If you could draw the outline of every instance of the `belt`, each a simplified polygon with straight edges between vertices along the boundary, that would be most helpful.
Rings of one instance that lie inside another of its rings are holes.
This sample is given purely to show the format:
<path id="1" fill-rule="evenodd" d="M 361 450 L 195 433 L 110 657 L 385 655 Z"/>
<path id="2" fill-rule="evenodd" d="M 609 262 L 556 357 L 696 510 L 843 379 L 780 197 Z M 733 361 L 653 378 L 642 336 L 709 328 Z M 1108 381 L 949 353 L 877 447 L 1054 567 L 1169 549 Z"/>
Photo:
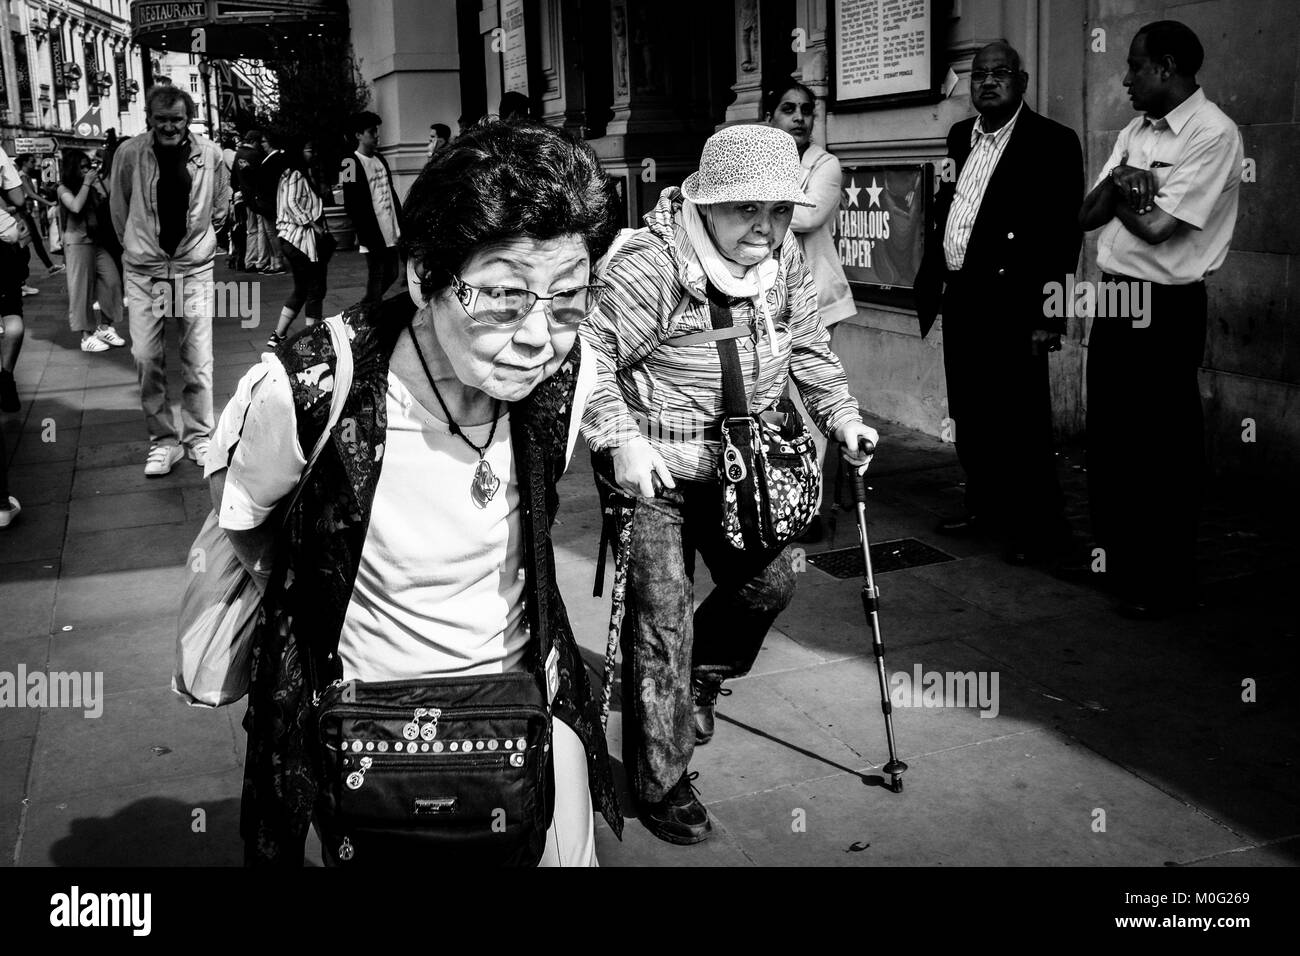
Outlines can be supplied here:
<path id="1" fill-rule="evenodd" d="M 1113 282 L 1125 282 L 1130 283 L 1147 282 L 1154 287 L 1174 289 L 1189 288 L 1205 284 L 1205 280 L 1201 279 L 1190 283 L 1180 283 L 1176 284 L 1160 283 L 1149 280 L 1145 280 L 1126 275 L 1103 272 L 1102 277 L 1104 281 Z"/>

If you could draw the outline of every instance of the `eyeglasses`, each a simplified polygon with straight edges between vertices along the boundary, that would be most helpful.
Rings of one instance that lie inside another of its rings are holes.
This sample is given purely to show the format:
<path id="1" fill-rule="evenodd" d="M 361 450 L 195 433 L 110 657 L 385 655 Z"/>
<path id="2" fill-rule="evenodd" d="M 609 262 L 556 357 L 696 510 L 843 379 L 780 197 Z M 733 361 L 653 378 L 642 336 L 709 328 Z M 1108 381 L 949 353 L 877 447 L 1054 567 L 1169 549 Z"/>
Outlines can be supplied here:
<path id="1" fill-rule="evenodd" d="M 991 71 L 977 70 L 972 70 L 970 74 L 970 80 L 973 85 L 978 85 L 983 83 L 987 79 L 991 78 L 1000 84 L 1007 83 L 1016 72 L 1006 68 L 997 68 Z"/>
<path id="2" fill-rule="evenodd" d="M 577 327 L 594 311 L 605 286 L 592 284 L 561 291 L 551 296 L 541 296 L 528 290 L 496 286 L 488 287 L 470 286 L 457 276 L 452 276 L 453 287 L 458 300 L 471 319 L 483 325 L 496 328 L 509 328 L 519 326 L 532 311 L 539 300 L 547 302 L 545 309 L 548 319 L 560 326 Z"/>

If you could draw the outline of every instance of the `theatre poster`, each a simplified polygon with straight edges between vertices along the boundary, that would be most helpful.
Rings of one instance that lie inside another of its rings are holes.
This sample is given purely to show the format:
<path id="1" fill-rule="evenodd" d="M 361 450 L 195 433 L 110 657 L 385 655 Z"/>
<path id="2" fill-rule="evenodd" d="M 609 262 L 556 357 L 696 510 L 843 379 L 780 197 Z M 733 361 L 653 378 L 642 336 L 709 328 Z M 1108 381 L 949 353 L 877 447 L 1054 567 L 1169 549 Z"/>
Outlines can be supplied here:
<path id="1" fill-rule="evenodd" d="M 833 233 L 839 259 L 856 297 L 886 289 L 910 291 L 921 262 L 924 246 L 927 205 L 931 191 L 931 166 L 927 164 L 844 166 L 841 202 Z"/>

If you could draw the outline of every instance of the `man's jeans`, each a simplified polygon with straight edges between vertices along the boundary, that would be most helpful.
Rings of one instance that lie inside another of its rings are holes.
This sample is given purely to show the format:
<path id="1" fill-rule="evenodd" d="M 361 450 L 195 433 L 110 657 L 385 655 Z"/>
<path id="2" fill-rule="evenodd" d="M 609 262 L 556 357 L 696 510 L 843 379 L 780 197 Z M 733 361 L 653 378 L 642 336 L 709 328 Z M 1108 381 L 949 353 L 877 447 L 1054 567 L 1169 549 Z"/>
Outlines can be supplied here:
<path id="1" fill-rule="evenodd" d="M 182 278 L 154 278 L 127 268 L 125 274 L 132 352 L 136 364 L 141 394 L 141 402 L 152 442 L 167 445 L 178 444 L 191 445 L 196 441 L 210 436 L 214 426 L 212 387 L 213 367 L 212 325 L 215 306 L 212 265 Z M 168 396 L 165 361 L 165 323 L 173 318 L 179 326 L 181 371 L 183 381 L 181 431 L 177 433 Z"/>
<path id="2" fill-rule="evenodd" d="M 270 251 L 261 216 L 251 208 L 247 208 L 245 214 L 246 219 L 245 260 L 244 265 L 247 270 L 262 270 L 268 267 Z"/>
<path id="3" fill-rule="evenodd" d="M 753 553 L 734 550 L 725 542 L 720 527 L 721 492 L 716 482 L 679 481 L 675 490 L 663 489 L 656 498 L 638 498 L 634 511 L 623 644 L 624 760 L 634 793 L 643 804 L 660 802 L 688 768 L 694 749 L 693 698 L 689 689 L 692 675 L 719 680 L 745 675 L 753 664 L 769 628 L 793 596 L 795 583 L 789 554 L 784 550 Z M 698 549 L 717 586 L 693 614 L 694 555 Z"/>

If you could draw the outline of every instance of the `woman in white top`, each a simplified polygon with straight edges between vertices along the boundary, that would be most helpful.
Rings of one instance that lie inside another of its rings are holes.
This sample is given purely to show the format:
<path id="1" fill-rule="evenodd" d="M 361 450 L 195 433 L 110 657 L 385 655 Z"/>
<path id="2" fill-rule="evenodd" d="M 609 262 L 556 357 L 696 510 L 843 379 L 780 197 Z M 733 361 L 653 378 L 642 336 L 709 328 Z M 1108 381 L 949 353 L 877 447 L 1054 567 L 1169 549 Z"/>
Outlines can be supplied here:
<path id="1" fill-rule="evenodd" d="M 315 159 L 315 147 L 311 141 L 299 147 L 291 143 L 286 150 L 287 167 L 281 176 L 277 189 L 277 232 L 293 277 L 293 288 L 282 309 L 275 329 L 266 342 L 266 347 L 273 350 L 285 340 L 290 326 L 304 308 L 308 327 L 322 318 L 323 299 L 327 289 L 328 264 L 336 245 L 325 224 L 323 198 L 310 172 Z"/>
<path id="2" fill-rule="evenodd" d="M 856 314 L 856 306 L 838 255 L 833 234 L 834 219 L 840 208 L 842 193 L 842 169 L 837 158 L 812 141 L 817 101 L 808 86 L 791 81 L 786 88 L 770 91 L 766 96 L 765 110 L 769 124 L 788 133 L 794 138 L 805 174 L 803 190 L 813 205 L 796 207 L 790 226 L 802 248 L 818 292 L 818 309 L 823 325 L 831 330 L 831 350 L 836 350 L 835 324 Z M 817 444 L 819 462 L 824 464 L 827 441 L 815 425 L 797 394 L 791 394 Z M 800 540 L 815 541 L 822 536 L 820 514 L 813 521 Z"/>
<path id="3" fill-rule="evenodd" d="M 593 801 L 617 832 L 621 827 L 603 730 L 554 578 L 549 526 L 559 499 L 554 489 L 573 447 L 596 364 L 583 360 L 576 333 L 597 300 L 591 271 L 617 230 L 613 193 L 593 151 L 562 132 L 536 125 L 492 124 L 438 153 L 413 185 L 401 218 L 410 294 L 355 307 L 344 314 L 355 370 L 338 422 L 286 519 L 267 520 L 295 487 L 307 464 L 299 434 L 332 389 L 330 321 L 287 341 L 248 373 L 214 433 L 207 469 L 221 521 L 246 567 L 265 581 L 264 625 L 254 640 L 242 822 L 250 863 L 300 863 L 317 771 L 309 744 L 285 728 L 311 725 L 310 695 L 333 680 L 368 682 L 509 673 L 537 666 L 536 638 L 529 632 L 535 611 L 559 659 L 553 714 L 554 817 L 541 865 L 595 865 Z M 527 539 L 542 553 L 541 571 L 524 545 Z"/>

